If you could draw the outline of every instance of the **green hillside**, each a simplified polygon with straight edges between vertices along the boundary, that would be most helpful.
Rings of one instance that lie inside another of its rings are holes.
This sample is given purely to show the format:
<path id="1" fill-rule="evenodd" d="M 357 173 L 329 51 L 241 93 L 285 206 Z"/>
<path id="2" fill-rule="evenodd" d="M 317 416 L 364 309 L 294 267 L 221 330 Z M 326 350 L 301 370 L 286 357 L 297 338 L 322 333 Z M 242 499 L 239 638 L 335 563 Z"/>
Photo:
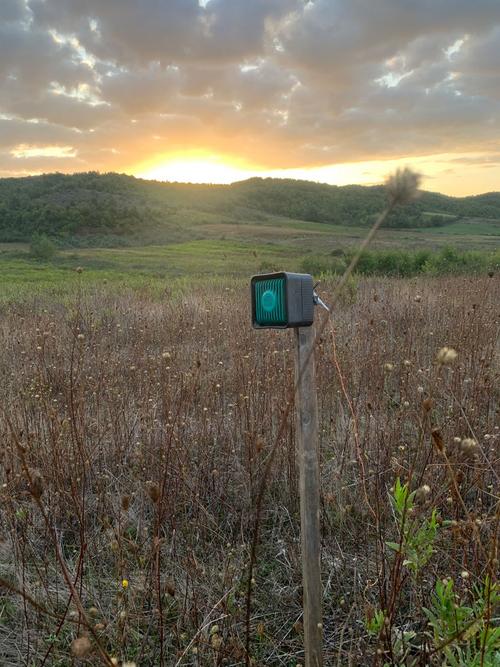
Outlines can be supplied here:
<path id="1" fill-rule="evenodd" d="M 276 219 L 287 219 L 293 227 L 293 220 L 356 228 L 368 226 L 384 205 L 385 195 L 382 186 L 366 187 L 354 185 L 341 187 L 296 180 L 255 178 L 229 185 L 202 185 L 153 182 L 113 173 L 101 174 L 91 172 L 71 175 L 51 174 L 33 177 L 0 179 L 0 242 L 27 242 L 36 234 L 43 233 L 56 239 L 62 245 L 118 246 L 124 244 L 183 241 L 196 236 L 199 225 L 250 225 L 266 223 L 282 227 Z M 472 218 L 477 222 L 493 220 L 500 221 L 500 193 L 489 193 L 473 197 L 455 198 L 425 191 L 415 203 L 392 214 L 386 226 L 398 229 L 449 228 L 464 220 Z"/>

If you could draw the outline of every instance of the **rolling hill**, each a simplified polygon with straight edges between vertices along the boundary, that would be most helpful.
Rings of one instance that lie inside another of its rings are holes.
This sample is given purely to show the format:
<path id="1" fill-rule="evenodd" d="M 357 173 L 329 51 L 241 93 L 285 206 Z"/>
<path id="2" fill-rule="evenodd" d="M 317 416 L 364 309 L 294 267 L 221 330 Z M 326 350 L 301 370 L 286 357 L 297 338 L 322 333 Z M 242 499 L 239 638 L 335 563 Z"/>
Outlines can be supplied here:
<path id="1" fill-rule="evenodd" d="M 121 245 L 175 242 L 189 238 L 200 238 L 200 225 L 274 225 L 278 228 L 284 219 L 338 226 L 358 228 L 369 225 L 376 214 L 384 206 L 385 194 L 382 186 L 367 187 L 355 185 L 342 187 L 297 180 L 254 178 L 229 185 L 201 185 L 147 181 L 116 173 L 101 174 L 91 172 L 71 175 L 56 174 L 19 178 L 0 179 L 0 243 L 27 242 L 36 234 L 42 233 L 54 238 L 62 245 L 117 246 Z M 396 229 L 416 229 L 445 227 L 466 219 L 500 221 L 500 192 L 495 192 L 470 197 L 456 198 L 425 191 L 415 203 L 394 213 L 386 225 Z"/>

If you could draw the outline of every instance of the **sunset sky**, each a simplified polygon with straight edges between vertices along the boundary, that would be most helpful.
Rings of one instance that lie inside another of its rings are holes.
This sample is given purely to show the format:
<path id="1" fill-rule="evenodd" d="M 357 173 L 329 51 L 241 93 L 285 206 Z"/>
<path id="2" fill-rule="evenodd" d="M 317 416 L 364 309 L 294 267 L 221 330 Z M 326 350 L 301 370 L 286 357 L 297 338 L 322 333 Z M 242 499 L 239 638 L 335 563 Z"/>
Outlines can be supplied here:
<path id="1" fill-rule="evenodd" d="M 424 174 L 423 188 L 458 195 L 500 190 L 500 0 L 0 0 L 0 176 L 14 176 L 56 171 L 119 171 L 150 178 L 199 182 L 229 182 L 255 175 L 305 178 L 338 184 L 378 182 L 397 165 L 412 165 Z"/>

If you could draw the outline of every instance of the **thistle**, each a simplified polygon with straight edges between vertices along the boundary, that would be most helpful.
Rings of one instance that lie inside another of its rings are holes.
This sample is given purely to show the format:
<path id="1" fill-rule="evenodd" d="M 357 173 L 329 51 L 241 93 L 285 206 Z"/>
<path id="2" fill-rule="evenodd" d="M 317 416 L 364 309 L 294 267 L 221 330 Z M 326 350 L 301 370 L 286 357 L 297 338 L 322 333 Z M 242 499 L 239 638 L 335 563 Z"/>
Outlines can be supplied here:
<path id="1" fill-rule="evenodd" d="M 403 205 L 408 204 L 417 197 L 421 179 L 421 175 L 406 167 L 403 169 L 397 169 L 395 173 L 389 176 L 386 181 L 386 188 L 388 195 L 390 206 Z"/>

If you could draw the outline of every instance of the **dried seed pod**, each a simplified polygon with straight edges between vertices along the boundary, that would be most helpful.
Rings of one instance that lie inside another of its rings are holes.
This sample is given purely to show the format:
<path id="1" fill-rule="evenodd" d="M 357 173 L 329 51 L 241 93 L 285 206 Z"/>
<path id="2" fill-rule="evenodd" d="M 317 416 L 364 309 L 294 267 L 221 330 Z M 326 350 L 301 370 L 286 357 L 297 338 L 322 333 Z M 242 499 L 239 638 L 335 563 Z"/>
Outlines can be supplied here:
<path id="1" fill-rule="evenodd" d="M 415 500 L 418 502 L 423 503 L 427 501 L 431 493 L 431 491 L 430 487 L 426 484 L 424 484 L 416 490 L 415 496 Z"/>
<path id="2" fill-rule="evenodd" d="M 453 363 L 459 354 L 451 347 L 442 347 L 438 352 L 436 358 L 437 363 L 441 365 L 449 365 Z"/>
<path id="3" fill-rule="evenodd" d="M 158 500 L 160 496 L 160 491 L 159 486 L 157 483 L 150 480 L 146 484 L 146 489 L 149 496 L 152 501 L 156 503 Z"/>
<path id="4" fill-rule="evenodd" d="M 71 652 L 74 657 L 79 658 L 84 658 L 88 656 L 92 649 L 92 645 L 90 639 L 85 636 L 74 639 L 71 645 Z"/>
<path id="5" fill-rule="evenodd" d="M 389 176 L 386 182 L 386 188 L 391 205 L 405 205 L 417 197 L 421 178 L 420 174 L 407 167 L 401 169 L 397 169 L 395 173 Z"/>
<path id="6" fill-rule="evenodd" d="M 463 438 L 460 444 L 460 450 L 464 457 L 467 458 L 472 459 L 476 457 L 478 452 L 478 444 L 474 439 L 470 438 Z"/>
<path id="7" fill-rule="evenodd" d="M 433 405 L 433 400 L 430 398 L 425 398 L 422 403 L 422 407 L 425 412 L 429 412 L 432 409 Z"/>
<path id="8" fill-rule="evenodd" d="M 438 428 L 433 428 L 431 432 L 431 434 L 434 444 L 439 451 L 443 451 L 444 449 L 444 442 L 441 434 Z"/>
<path id="9" fill-rule="evenodd" d="M 38 499 L 42 496 L 44 489 L 43 479 L 41 474 L 38 470 L 30 469 L 29 474 L 30 478 L 28 487 L 31 494 L 34 498 Z"/>

